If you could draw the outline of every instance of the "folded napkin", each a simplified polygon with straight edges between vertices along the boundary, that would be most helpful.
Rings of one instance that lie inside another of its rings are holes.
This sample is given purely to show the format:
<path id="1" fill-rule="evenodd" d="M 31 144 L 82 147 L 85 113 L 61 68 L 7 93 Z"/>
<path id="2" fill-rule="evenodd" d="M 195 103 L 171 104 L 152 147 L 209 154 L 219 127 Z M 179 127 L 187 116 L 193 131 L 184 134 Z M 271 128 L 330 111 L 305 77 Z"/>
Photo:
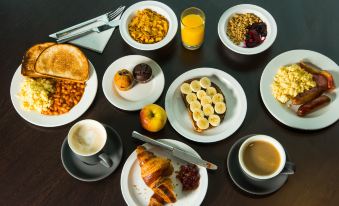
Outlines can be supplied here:
<path id="1" fill-rule="evenodd" d="M 112 28 L 105 31 L 99 33 L 95 32 L 89 34 L 85 36 L 72 40 L 67 43 L 69 43 L 88 49 L 92 50 L 99 53 L 102 53 L 110 38 L 115 28 Z M 105 14 L 98 17 L 94 18 L 93 19 L 103 20 L 101 21 L 95 22 L 85 27 L 80 30 L 75 31 L 78 32 L 92 26 L 100 26 L 105 24 L 106 16 L 105 18 Z M 90 20 L 81 23 L 63 30 L 57 32 L 49 35 L 49 37 L 56 39 L 57 39 L 55 34 L 75 27 L 78 25 L 84 24 L 92 20 L 91 18 Z M 120 13 L 114 20 L 120 19 L 121 15 Z"/>

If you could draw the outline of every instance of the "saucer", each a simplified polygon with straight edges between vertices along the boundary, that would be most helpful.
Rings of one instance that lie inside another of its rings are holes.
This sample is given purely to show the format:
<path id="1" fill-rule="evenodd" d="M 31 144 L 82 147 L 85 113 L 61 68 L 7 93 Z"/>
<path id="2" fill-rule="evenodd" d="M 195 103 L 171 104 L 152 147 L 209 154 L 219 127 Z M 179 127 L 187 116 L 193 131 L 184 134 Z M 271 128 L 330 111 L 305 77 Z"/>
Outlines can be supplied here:
<path id="1" fill-rule="evenodd" d="M 274 192 L 281 188 L 288 179 L 288 175 L 284 174 L 280 174 L 273 178 L 266 180 L 257 181 L 253 180 L 246 176 L 246 175 L 242 170 L 238 161 L 238 152 L 241 145 L 246 139 L 253 135 L 248 135 L 236 141 L 230 150 L 227 159 L 227 166 L 229 174 L 232 180 L 239 188 L 248 193 L 256 195 L 266 195 Z M 287 154 L 286 154 L 287 161 L 291 160 Z"/>
<path id="2" fill-rule="evenodd" d="M 79 180 L 89 182 L 97 181 L 105 178 L 115 171 L 119 164 L 121 160 L 123 152 L 123 148 L 121 139 L 119 135 L 113 128 L 109 126 L 104 124 L 104 126 L 107 132 L 107 144 L 104 150 L 111 159 L 113 163 L 112 167 L 108 168 L 99 163 L 95 165 L 89 165 L 79 160 L 71 150 L 67 142 L 67 136 L 62 144 L 61 151 L 61 158 L 63 166 L 70 175 Z"/>

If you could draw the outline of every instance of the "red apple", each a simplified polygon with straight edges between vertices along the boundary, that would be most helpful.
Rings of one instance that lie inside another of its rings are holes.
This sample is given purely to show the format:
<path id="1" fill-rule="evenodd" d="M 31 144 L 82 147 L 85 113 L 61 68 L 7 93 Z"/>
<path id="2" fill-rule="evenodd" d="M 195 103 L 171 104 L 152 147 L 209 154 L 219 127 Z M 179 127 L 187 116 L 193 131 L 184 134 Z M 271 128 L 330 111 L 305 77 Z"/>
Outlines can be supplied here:
<path id="1" fill-rule="evenodd" d="M 140 111 L 140 122 L 143 128 L 151 132 L 156 132 L 162 129 L 165 125 L 167 120 L 167 116 L 165 110 L 160 106 L 155 104 L 151 104 L 146 106 Z"/>

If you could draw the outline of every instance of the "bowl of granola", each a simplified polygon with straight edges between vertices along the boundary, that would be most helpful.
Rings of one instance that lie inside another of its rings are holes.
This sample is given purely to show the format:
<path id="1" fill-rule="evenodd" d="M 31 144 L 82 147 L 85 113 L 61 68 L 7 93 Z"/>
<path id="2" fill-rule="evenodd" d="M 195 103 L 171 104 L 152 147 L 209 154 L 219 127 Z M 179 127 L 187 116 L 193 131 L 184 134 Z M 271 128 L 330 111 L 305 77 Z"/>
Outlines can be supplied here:
<path id="1" fill-rule="evenodd" d="M 219 20 L 218 27 L 218 34 L 222 42 L 226 47 L 235 52 L 240 54 L 251 55 L 260 53 L 264 51 L 270 47 L 273 43 L 277 35 L 277 27 L 276 23 L 274 19 L 270 13 L 264 9 L 258 6 L 249 4 L 242 4 L 230 8 L 224 12 Z"/>
<path id="2" fill-rule="evenodd" d="M 123 13 L 119 27 L 120 33 L 125 42 L 131 46 L 137 49 L 144 50 L 155 50 L 160 48 L 168 44 L 174 37 L 177 31 L 178 25 L 177 18 L 175 14 L 172 9 L 163 3 L 155 1 L 142 1 L 132 5 Z"/>

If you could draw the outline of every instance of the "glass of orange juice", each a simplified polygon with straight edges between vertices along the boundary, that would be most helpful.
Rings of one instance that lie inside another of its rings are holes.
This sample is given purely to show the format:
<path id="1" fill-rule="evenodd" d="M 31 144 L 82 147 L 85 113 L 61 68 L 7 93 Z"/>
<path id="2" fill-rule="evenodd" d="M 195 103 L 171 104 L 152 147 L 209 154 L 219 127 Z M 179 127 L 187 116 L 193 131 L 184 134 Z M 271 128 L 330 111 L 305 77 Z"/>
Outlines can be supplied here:
<path id="1" fill-rule="evenodd" d="M 188 49 L 193 50 L 198 49 L 202 44 L 204 40 L 205 20 L 205 15 L 203 11 L 195 7 L 191 7 L 184 10 L 181 15 L 181 35 L 183 46 Z"/>

